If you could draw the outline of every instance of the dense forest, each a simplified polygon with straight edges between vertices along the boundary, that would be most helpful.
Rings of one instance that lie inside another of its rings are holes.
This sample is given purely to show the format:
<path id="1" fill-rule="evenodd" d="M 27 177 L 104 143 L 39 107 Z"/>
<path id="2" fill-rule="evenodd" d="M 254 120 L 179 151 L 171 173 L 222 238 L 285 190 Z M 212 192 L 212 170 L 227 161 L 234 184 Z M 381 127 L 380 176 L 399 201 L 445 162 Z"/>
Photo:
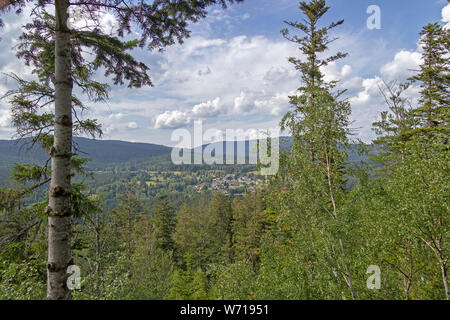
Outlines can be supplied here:
<path id="1" fill-rule="evenodd" d="M 450 239 L 449 188 L 449 138 L 450 30 L 437 23 L 426 24 L 418 37 L 423 48 L 420 68 L 406 83 L 384 82 L 379 88 L 387 106 L 373 126 L 378 138 L 369 145 L 354 140 L 350 121 L 351 105 L 338 81 L 326 81 L 321 67 L 347 57 L 345 51 L 330 52 L 329 44 L 336 40 L 332 32 L 345 22 L 321 23 L 329 10 L 325 0 L 300 1 L 299 21 L 290 23 L 281 31 L 286 40 L 296 44 L 303 57 L 288 58 L 300 76 L 297 93 L 289 97 L 291 108 L 279 125 L 290 134 L 290 143 L 281 151 L 279 172 L 274 176 L 260 177 L 257 165 L 175 166 L 167 154 L 123 162 L 89 164 L 81 152 L 66 157 L 58 147 L 57 134 L 61 134 L 61 117 L 40 111 L 42 104 L 52 101 L 44 92 L 60 90 L 51 81 L 55 69 L 54 41 L 48 43 L 41 35 L 52 32 L 60 21 L 43 8 L 21 37 L 18 55 L 36 69 L 37 80 L 29 82 L 14 75 L 19 87 L 5 95 L 13 109 L 13 123 L 22 137 L 28 137 L 48 154 L 49 162 L 8 164 L 9 178 L 0 189 L 0 299 L 44 299 L 61 298 L 84 299 L 338 299 L 450 299 L 449 278 Z M 91 79 L 97 66 L 112 56 L 119 61 L 118 68 L 106 71 L 116 76 L 115 81 L 137 87 L 147 84 L 146 69 L 124 51 L 139 45 L 81 31 L 73 36 L 72 78 L 84 93 L 98 100 L 107 99 L 106 86 Z M 69 220 L 70 236 L 58 234 L 69 242 L 70 261 L 65 262 L 81 269 L 81 281 L 75 290 L 51 291 L 61 279 L 49 258 L 64 251 L 61 247 L 50 254 L 55 225 L 54 217 Z M 186 22 L 168 22 L 162 17 L 157 21 L 162 29 L 154 30 L 140 19 L 144 43 L 161 48 L 185 36 Z M 166 7 L 157 12 L 163 17 L 166 10 L 179 10 L 186 20 L 193 21 L 202 17 L 208 4 L 227 1 L 196 1 L 200 8 Z M 100 129 L 96 120 L 78 120 L 73 122 L 73 135 L 97 134 Z M 48 186 L 61 178 L 53 171 L 69 167 L 69 191 L 57 191 L 61 182 Z M 82 45 L 94 47 L 98 55 L 91 65 L 84 61 L 79 50 Z M 254 184 L 237 185 L 234 189 L 212 189 L 214 179 L 222 179 L 228 188 L 235 181 L 261 181 Z M 420 87 L 420 99 L 412 100 L 405 93 L 411 85 Z M 111 0 L 124 14 L 123 33 L 131 14 Z M 79 99 L 73 94 L 72 106 L 84 108 Z M 149 7 L 142 18 L 160 9 Z M 89 9 L 95 11 L 96 2 L 92 1 Z M 70 214 L 63 213 L 68 203 Z"/>

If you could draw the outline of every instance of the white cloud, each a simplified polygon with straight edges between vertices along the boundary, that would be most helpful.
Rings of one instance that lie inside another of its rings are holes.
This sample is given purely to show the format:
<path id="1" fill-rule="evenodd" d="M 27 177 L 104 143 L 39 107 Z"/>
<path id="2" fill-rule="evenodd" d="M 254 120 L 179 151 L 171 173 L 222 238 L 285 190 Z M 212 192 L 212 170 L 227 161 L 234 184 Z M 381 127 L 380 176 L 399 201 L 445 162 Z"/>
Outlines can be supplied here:
<path id="1" fill-rule="evenodd" d="M 192 110 L 192 113 L 196 116 L 201 118 L 212 117 L 217 115 L 221 113 L 222 112 L 220 102 L 221 99 L 218 96 L 217 98 L 211 101 L 211 100 L 205 103 L 201 103 L 194 106 Z"/>
<path id="2" fill-rule="evenodd" d="M 189 124 L 191 122 L 191 118 L 188 116 L 186 112 L 178 111 L 179 110 L 174 110 L 172 111 L 167 111 L 157 116 L 155 122 L 155 129 L 176 128 Z"/>
<path id="3" fill-rule="evenodd" d="M 129 122 L 127 125 L 127 129 L 129 129 L 133 130 L 138 128 L 138 124 L 135 122 Z"/>
<path id="4" fill-rule="evenodd" d="M 234 107 L 234 99 L 243 92 L 252 92 L 265 90 L 274 93 L 286 88 L 291 89 L 298 85 L 294 68 L 287 61 L 287 56 L 296 54 L 294 46 L 283 41 L 272 41 L 262 36 L 250 38 L 243 36 L 237 36 L 226 41 L 219 39 L 213 39 L 209 40 L 198 38 L 186 42 L 186 49 L 171 48 L 167 51 L 166 60 L 162 66 L 165 70 L 163 80 L 184 84 L 173 88 L 176 93 L 195 100 L 203 100 L 206 91 L 209 95 L 222 97 L 224 103 Z M 204 70 L 206 65 L 211 72 L 201 78 L 197 76 L 199 70 Z M 204 44 L 216 44 L 213 46 L 205 46 Z"/>
<path id="5" fill-rule="evenodd" d="M 349 100 L 353 107 L 358 107 L 365 106 L 369 105 L 370 102 L 372 102 L 372 98 L 379 95 L 379 86 L 382 82 L 382 78 L 377 77 L 373 78 L 363 79 L 362 84 L 363 90 L 359 92 L 356 96 L 351 97 Z"/>
<path id="6" fill-rule="evenodd" d="M 87 30 L 91 30 L 96 26 L 95 21 L 97 21 L 99 26 L 104 33 L 110 34 L 114 34 L 117 29 L 118 25 L 117 20 L 113 14 L 106 12 L 88 12 L 85 8 L 79 7 L 70 7 L 70 17 L 68 23 L 69 28 L 74 28 Z"/>
<path id="7" fill-rule="evenodd" d="M 445 22 L 446 22 L 445 28 L 448 29 L 450 29 L 450 4 L 447 4 L 442 10 L 442 21 Z"/>
<path id="8" fill-rule="evenodd" d="M 195 120 L 200 119 L 204 119 L 214 117 L 225 111 L 221 107 L 221 100 L 219 96 L 216 99 L 195 105 L 192 109 L 187 111 L 173 110 L 171 111 L 169 110 L 156 116 L 154 128 L 156 129 L 173 128 L 181 127 L 191 123 Z"/>
<path id="9" fill-rule="evenodd" d="M 182 53 L 182 54 L 186 56 L 195 55 L 202 55 L 204 51 L 202 50 L 206 49 L 210 49 L 215 47 L 219 47 L 227 42 L 223 39 L 208 39 L 201 37 L 194 37 L 186 41 L 181 48 L 179 46 L 178 48 Z"/>
<path id="10" fill-rule="evenodd" d="M 7 109 L 0 110 L 0 127 L 6 127 L 6 128 L 10 127 L 11 117 L 10 111 Z"/>
<path id="11" fill-rule="evenodd" d="M 120 112 L 118 113 L 114 113 L 109 116 L 109 118 L 115 120 L 119 120 L 123 119 L 124 115 L 124 114 Z"/>
<path id="12" fill-rule="evenodd" d="M 296 54 L 294 46 L 284 41 L 272 41 L 262 36 L 250 38 L 242 35 L 228 40 L 218 39 L 207 39 L 200 37 L 196 37 L 187 40 L 183 47 L 170 47 L 163 57 L 161 65 L 163 72 L 161 79 L 164 83 L 169 85 L 168 90 L 189 99 L 200 101 L 205 99 L 205 91 L 210 96 L 221 96 L 226 103 L 232 103 L 235 97 L 239 95 L 241 91 L 259 91 L 265 88 L 268 89 L 274 85 L 281 87 L 296 85 L 285 78 L 283 74 L 291 76 L 287 71 L 293 69 L 287 60 L 287 56 Z M 202 76 L 198 76 L 201 69 Z M 223 97 L 224 93 L 228 97 Z"/>
<path id="13" fill-rule="evenodd" d="M 291 64 L 286 60 L 289 55 L 297 55 L 295 47 L 291 43 L 284 41 L 272 41 L 263 36 L 248 37 L 242 36 L 233 37 L 227 40 L 219 39 L 210 39 L 197 36 L 187 40 L 182 47 L 178 46 L 168 48 L 163 57 L 160 66 L 163 71 L 157 85 L 164 86 L 167 95 L 174 95 L 182 102 L 178 104 L 176 110 L 168 108 L 159 112 L 154 118 L 154 128 L 173 128 L 187 125 L 196 119 L 203 118 L 218 122 L 217 116 L 222 115 L 233 116 L 237 115 L 250 116 L 263 112 L 264 117 L 272 117 L 278 123 L 281 110 L 286 110 L 287 96 L 281 100 L 282 93 L 290 92 L 298 86 L 298 74 Z M 190 107 L 198 101 L 205 101 L 205 95 L 219 97 Z"/>
<path id="14" fill-rule="evenodd" d="M 418 67 L 421 63 L 422 59 L 420 53 L 416 51 L 411 51 L 401 50 L 395 55 L 394 60 L 386 64 L 381 68 L 380 72 L 388 81 L 397 79 L 402 78 L 402 79 L 412 75 L 413 71 L 418 69 Z"/>
<path id="15" fill-rule="evenodd" d="M 136 117 L 132 115 L 122 113 L 121 111 L 117 113 L 112 113 L 106 116 L 96 115 L 95 116 L 99 121 L 102 125 L 103 131 L 105 136 L 109 136 L 113 134 L 124 134 L 127 132 L 131 132 L 135 130 L 140 129 L 138 122 L 134 121 L 129 121 L 135 119 Z"/>
<path id="16" fill-rule="evenodd" d="M 251 112 L 254 108 L 254 94 L 250 92 L 241 91 L 240 95 L 234 98 L 234 112 L 239 114 L 240 113 L 247 113 Z"/>
<path id="17" fill-rule="evenodd" d="M 113 14 L 107 13 L 103 13 L 102 15 L 101 13 L 100 23 L 101 27 L 104 32 L 109 34 L 113 34 L 116 29 L 117 31 L 118 24 L 116 19 Z"/>
<path id="18" fill-rule="evenodd" d="M 257 92 L 241 91 L 240 95 L 234 99 L 234 106 L 233 111 L 235 114 L 239 114 L 258 113 L 271 116 L 278 118 L 285 112 L 289 109 L 289 96 L 295 94 L 295 91 L 293 90 L 289 92 L 279 92 L 268 94 L 264 90 Z"/>
<path id="19" fill-rule="evenodd" d="M 352 69 L 350 65 L 344 65 L 341 71 L 341 74 L 343 78 L 347 77 L 348 76 L 352 73 Z"/>
<path id="20" fill-rule="evenodd" d="M 336 62 L 332 62 L 327 65 L 328 66 L 322 67 L 321 66 L 321 70 L 324 74 L 324 80 L 328 82 L 333 81 L 338 81 L 338 80 L 342 81 L 349 77 L 352 72 L 352 67 L 349 65 L 345 65 L 340 68 L 338 64 Z"/>
<path id="21" fill-rule="evenodd" d="M 213 12 L 211 14 L 214 19 L 218 21 L 226 20 L 230 18 L 230 17 L 225 11 L 216 9 L 217 10 L 213 10 Z"/>
<path id="22" fill-rule="evenodd" d="M 255 101 L 255 106 L 261 110 L 267 112 L 271 115 L 276 116 L 280 116 L 284 114 L 289 108 L 289 95 L 293 95 L 296 93 L 293 91 L 289 93 L 278 93 L 271 97 L 267 99 L 261 99 Z"/>
<path id="23" fill-rule="evenodd" d="M 289 69 L 288 66 L 273 66 L 268 70 L 266 71 L 263 78 L 264 80 L 264 84 L 269 85 L 288 81 L 286 80 L 291 80 L 298 81 L 299 77 L 297 71 L 291 66 Z"/>

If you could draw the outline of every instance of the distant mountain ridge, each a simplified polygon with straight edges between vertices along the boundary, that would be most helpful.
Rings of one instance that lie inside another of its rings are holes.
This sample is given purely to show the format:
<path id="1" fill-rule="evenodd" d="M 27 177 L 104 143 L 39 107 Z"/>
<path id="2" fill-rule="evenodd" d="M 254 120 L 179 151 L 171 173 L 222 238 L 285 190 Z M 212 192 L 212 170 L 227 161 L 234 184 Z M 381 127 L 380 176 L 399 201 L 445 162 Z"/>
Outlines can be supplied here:
<path id="1" fill-rule="evenodd" d="M 156 156 L 170 153 L 173 148 L 161 145 L 145 143 L 138 143 L 115 140 L 95 140 L 86 138 L 76 137 L 73 144 L 77 147 L 79 156 L 89 158 L 94 162 L 104 162 L 108 163 L 123 162 L 135 159 Z M 0 140 L 0 161 L 7 161 L 11 162 L 18 161 L 22 161 L 26 162 L 33 161 L 42 161 L 48 157 L 39 146 L 35 146 L 30 149 L 29 140 L 20 141 L 14 140 Z"/>
<path id="2" fill-rule="evenodd" d="M 158 156 L 165 155 L 169 156 L 174 148 L 162 145 L 147 143 L 139 143 L 116 140 L 96 140 L 85 138 L 77 137 L 73 139 L 76 146 L 78 155 L 82 157 L 90 158 L 92 162 L 98 165 L 103 164 L 120 163 L 138 159 L 143 159 Z M 10 140 L 0 140 L 0 167 L 8 167 L 15 162 L 39 162 L 47 160 L 48 156 L 38 145 L 30 149 L 30 139 L 24 141 Z M 234 141 L 233 145 L 235 157 L 248 157 L 254 147 L 253 141 L 245 140 L 247 141 Z M 222 155 L 227 155 L 227 141 L 211 143 L 211 145 L 219 155 L 222 148 Z M 280 144 L 282 149 L 286 149 L 290 147 L 292 143 L 292 137 L 280 137 Z M 349 155 L 353 160 L 361 158 L 357 154 L 357 145 L 352 145 L 349 151 Z M 198 153 L 204 151 L 208 144 L 193 149 L 194 153 Z M 245 147 L 245 153 L 240 152 L 238 146 L 243 144 Z"/>

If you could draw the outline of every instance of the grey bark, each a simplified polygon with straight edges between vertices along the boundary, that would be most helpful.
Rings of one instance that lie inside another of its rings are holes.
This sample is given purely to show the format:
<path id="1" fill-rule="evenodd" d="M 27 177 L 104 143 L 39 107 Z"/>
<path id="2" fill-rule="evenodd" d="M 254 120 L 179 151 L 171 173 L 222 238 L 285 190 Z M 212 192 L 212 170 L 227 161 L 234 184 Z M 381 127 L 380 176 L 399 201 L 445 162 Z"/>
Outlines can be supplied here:
<path id="1" fill-rule="evenodd" d="M 55 0 L 56 33 L 55 38 L 55 76 L 54 80 L 55 90 L 55 112 L 54 141 L 51 151 L 51 166 L 52 170 L 49 194 L 49 205 L 46 210 L 48 217 L 48 250 L 47 273 L 47 299 L 51 300 L 60 299 L 71 299 L 71 293 L 67 286 L 67 267 L 72 264 L 70 245 L 71 223 L 71 206 L 70 197 L 71 175 L 72 129 L 71 101 L 73 82 L 71 75 L 70 40 L 70 31 L 67 26 L 69 0 Z"/>
<path id="2" fill-rule="evenodd" d="M 448 300 L 450 300 L 450 294 L 448 282 L 447 271 L 446 265 L 443 262 L 441 265 L 441 270 L 444 287 L 446 298 Z"/>
<path id="3" fill-rule="evenodd" d="M 342 238 L 338 238 L 339 246 L 344 262 L 343 261 L 345 272 L 344 279 L 350 291 L 352 299 L 354 300 L 356 299 L 355 295 L 352 281 L 352 277 L 348 266 L 346 262 L 346 254 Z M 331 201 L 333 206 L 333 216 L 336 222 L 339 221 L 337 212 L 337 208 L 333 193 L 331 175 L 331 166 L 328 154 L 329 153 L 325 150 L 327 170 L 327 176 Z M 345 299 L 344 295 L 343 296 Z"/>

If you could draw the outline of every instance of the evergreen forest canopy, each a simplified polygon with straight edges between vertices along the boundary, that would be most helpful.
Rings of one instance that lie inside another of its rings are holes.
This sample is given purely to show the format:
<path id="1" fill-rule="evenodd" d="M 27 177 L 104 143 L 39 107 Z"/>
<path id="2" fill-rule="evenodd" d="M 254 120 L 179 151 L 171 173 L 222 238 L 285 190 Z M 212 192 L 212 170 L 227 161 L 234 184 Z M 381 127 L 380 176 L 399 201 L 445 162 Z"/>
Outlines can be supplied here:
<path id="1" fill-rule="evenodd" d="M 2 11 L 16 10 L 19 15 L 25 6 L 35 6 L 31 19 L 18 38 L 17 57 L 33 67 L 35 80 L 26 80 L 15 74 L 7 75 L 18 84 L 1 98 L 11 105 L 12 121 L 18 135 L 43 151 L 37 164 L 1 154 L 1 175 L 10 178 L 0 186 L 0 299 L 409 299 L 450 299 L 448 269 L 450 253 L 449 202 L 449 106 L 450 30 L 437 23 L 426 24 L 418 36 L 423 49 L 421 66 L 407 82 L 383 82 L 379 88 L 387 106 L 373 126 L 378 138 L 369 146 L 353 142 L 350 119 L 351 105 L 337 81 L 327 82 L 320 68 L 348 56 L 344 51 L 330 52 L 329 43 L 339 40 L 332 35 L 345 21 L 322 23 L 330 9 L 325 0 L 300 1 L 298 22 L 287 21 L 281 35 L 298 47 L 303 57 L 290 57 L 289 61 L 299 73 L 299 89 L 289 99 L 291 107 L 279 125 L 291 133 L 289 145 L 281 152 L 279 173 L 275 176 L 259 177 L 256 166 L 174 166 L 163 146 L 152 146 L 152 157 L 143 146 L 135 153 L 144 156 L 107 163 L 105 159 L 89 164 L 77 139 L 81 136 L 101 137 L 102 129 L 97 120 L 80 118 L 80 112 L 86 108 L 78 94 L 92 101 L 108 101 L 110 87 L 94 79 L 100 69 L 116 84 L 137 88 L 153 85 L 146 66 L 132 55 L 131 50 L 136 47 L 159 50 L 189 37 L 189 24 L 205 17 L 209 6 L 219 4 L 225 8 L 241 0 L 120 1 L 116 0 L 56 1 L 9 0 Z M 93 27 L 86 29 L 67 26 L 68 7 L 77 7 L 81 14 L 91 15 Z M 111 11 L 118 21 L 117 37 L 105 34 L 98 25 L 99 10 Z M 72 290 L 67 285 L 67 267 L 78 265 L 81 271 L 80 289 Z M 411 85 L 420 87 L 420 99 L 412 100 L 405 93 Z M 123 41 L 133 27 L 141 30 L 139 39 Z M 87 49 L 93 53 L 90 61 L 81 53 Z M 380 271 L 379 281 L 371 276 L 371 270 Z"/>

